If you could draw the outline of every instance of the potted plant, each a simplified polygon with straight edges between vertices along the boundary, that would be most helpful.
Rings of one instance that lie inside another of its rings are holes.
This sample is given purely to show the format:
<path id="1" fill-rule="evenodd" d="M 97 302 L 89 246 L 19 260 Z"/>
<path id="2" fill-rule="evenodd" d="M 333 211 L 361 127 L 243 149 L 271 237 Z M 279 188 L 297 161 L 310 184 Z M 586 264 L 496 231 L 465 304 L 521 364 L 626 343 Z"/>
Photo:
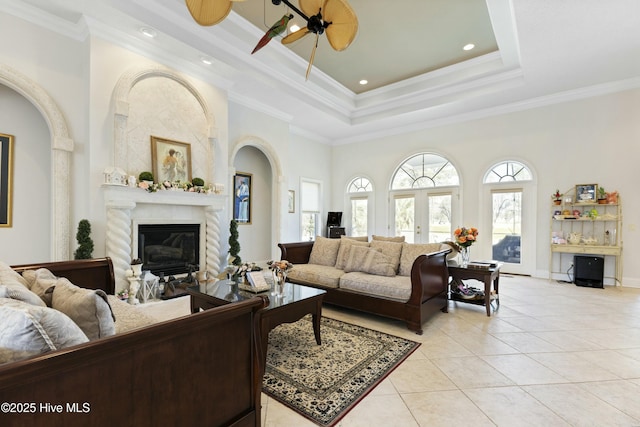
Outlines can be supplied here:
<path id="1" fill-rule="evenodd" d="M 74 259 L 92 259 L 92 252 L 94 248 L 94 243 L 90 236 L 91 232 L 91 226 L 89 220 L 84 219 L 79 222 L 76 237 L 76 239 L 79 245 L 77 249 L 74 253 Z"/>
<path id="2" fill-rule="evenodd" d="M 604 188 L 603 187 L 599 187 L 598 190 L 598 203 L 601 204 L 606 204 L 607 202 L 607 194 Z"/>
<path id="3" fill-rule="evenodd" d="M 154 177 L 152 173 L 153 172 L 145 171 L 144 171 L 139 174 L 139 181 L 144 182 L 151 184 L 154 182 Z"/>
<path id="4" fill-rule="evenodd" d="M 556 205 L 560 205 L 562 202 L 562 198 L 563 194 L 561 193 L 560 192 L 558 188 L 555 193 L 551 196 L 554 200 L 554 204 Z"/>

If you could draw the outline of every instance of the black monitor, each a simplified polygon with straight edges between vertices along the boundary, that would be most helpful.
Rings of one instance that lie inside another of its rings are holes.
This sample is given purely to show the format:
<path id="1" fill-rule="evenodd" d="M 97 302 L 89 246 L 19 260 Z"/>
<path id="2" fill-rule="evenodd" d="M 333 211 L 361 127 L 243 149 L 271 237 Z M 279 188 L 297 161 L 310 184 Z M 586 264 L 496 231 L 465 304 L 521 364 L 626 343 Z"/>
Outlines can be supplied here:
<path id="1" fill-rule="evenodd" d="M 328 212 L 327 225 L 327 227 L 340 227 L 341 225 L 342 212 Z"/>

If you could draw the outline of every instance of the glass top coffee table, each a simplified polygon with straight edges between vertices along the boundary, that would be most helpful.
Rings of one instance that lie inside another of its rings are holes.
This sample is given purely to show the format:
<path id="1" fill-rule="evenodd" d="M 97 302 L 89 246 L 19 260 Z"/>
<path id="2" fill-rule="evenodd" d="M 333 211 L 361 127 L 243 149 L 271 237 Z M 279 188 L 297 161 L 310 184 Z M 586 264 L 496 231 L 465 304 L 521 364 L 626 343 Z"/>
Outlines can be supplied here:
<path id="1" fill-rule="evenodd" d="M 239 289 L 235 283 L 229 280 L 201 282 L 198 288 L 191 288 L 187 291 L 191 299 L 191 309 L 193 313 L 252 298 L 258 295 L 267 296 L 270 304 L 261 311 L 260 326 L 260 333 L 263 364 L 266 360 L 266 354 L 269 332 L 279 324 L 295 322 L 308 314 L 312 315 L 314 333 L 317 344 L 321 346 L 320 325 L 322 306 L 322 300 L 326 291 L 302 285 L 286 282 L 282 296 L 276 295 L 273 290 L 255 293 Z"/>

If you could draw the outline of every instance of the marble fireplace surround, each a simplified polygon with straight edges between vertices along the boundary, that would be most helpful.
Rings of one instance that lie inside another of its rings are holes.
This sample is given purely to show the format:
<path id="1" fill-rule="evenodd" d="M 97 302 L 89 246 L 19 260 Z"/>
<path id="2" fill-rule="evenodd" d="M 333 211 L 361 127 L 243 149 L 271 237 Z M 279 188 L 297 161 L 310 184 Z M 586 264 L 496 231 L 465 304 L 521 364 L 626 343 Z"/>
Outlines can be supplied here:
<path id="1" fill-rule="evenodd" d="M 130 261 L 137 253 L 138 224 L 185 224 L 183 223 L 200 224 L 200 266 L 206 266 L 206 270 L 217 274 L 220 269 L 220 225 L 219 214 L 225 206 L 226 196 L 202 194 L 179 191 L 160 191 L 153 193 L 137 188 L 104 185 L 103 188 L 106 211 L 106 255 L 112 258 L 116 282 L 116 292 L 128 287 L 125 271 L 130 268 Z"/>

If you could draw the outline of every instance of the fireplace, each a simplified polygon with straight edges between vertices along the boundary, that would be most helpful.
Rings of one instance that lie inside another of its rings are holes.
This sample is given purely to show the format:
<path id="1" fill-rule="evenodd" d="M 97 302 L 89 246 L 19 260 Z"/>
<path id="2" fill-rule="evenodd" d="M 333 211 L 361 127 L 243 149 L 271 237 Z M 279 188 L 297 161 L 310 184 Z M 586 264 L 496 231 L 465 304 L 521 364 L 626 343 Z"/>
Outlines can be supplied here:
<path id="1" fill-rule="evenodd" d="M 145 270 L 149 270 L 156 275 L 162 273 L 166 276 L 187 273 L 191 266 L 198 266 L 200 258 L 200 224 L 138 224 L 138 256 L 143 262 Z"/>

